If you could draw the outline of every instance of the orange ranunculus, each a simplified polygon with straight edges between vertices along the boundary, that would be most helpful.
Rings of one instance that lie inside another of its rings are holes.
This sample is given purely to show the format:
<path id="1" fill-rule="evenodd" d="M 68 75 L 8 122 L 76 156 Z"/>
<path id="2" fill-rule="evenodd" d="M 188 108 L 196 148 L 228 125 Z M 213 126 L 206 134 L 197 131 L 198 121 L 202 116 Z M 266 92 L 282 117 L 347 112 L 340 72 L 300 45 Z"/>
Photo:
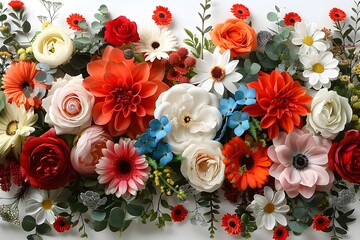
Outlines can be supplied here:
<path id="1" fill-rule="evenodd" d="M 212 41 L 215 45 L 220 47 L 222 52 L 230 48 L 232 58 L 233 57 L 237 57 L 248 53 L 252 51 L 256 47 L 257 43 L 257 38 L 254 29 L 250 27 L 247 23 L 239 19 L 228 19 L 223 23 L 216 25 L 210 33 Z"/>
<path id="2" fill-rule="evenodd" d="M 105 50 L 101 60 L 97 60 L 89 63 L 87 69 L 90 76 L 83 80 L 83 84 L 95 97 L 95 104 L 93 108 L 93 119 L 96 125 L 107 125 L 109 131 L 112 136 L 119 136 L 125 134 L 131 138 L 135 138 L 137 134 L 143 133 L 148 126 L 149 121 L 153 118 L 153 114 L 155 107 L 155 102 L 160 94 L 169 88 L 162 80 L 165 74 L 164 67 L 155 62 L 151 63 L 136 63 L 132 60 L 125 59 L 122 50 L 108 46 Z"/>
<path id="3" fill-rule="evenodd" d="M 279 125 L 287 132 L 291 132 L 295 126 L 297 127 L 301 127 L 301 116 L 305 116 L 311 111 L 306 105 L 312 101 L 312 97 L 307 94 L 306 89 L 302 87 L 298 81 L 294 81 L 292 77 L 286 72 L 281 73 L 275 69 L 270 75 L 263 72 L 259 72 L 259 78 L 257 82 L 248 83 L 247 86 L 256 90 L 256 104 L 243 107 L 243 112 L 248 112 L 251 117 L 262 117 L 260 125 L 262 129 L 268 129 L 268 134 L 271 139 L 276 138 L 279 133 Z"/>

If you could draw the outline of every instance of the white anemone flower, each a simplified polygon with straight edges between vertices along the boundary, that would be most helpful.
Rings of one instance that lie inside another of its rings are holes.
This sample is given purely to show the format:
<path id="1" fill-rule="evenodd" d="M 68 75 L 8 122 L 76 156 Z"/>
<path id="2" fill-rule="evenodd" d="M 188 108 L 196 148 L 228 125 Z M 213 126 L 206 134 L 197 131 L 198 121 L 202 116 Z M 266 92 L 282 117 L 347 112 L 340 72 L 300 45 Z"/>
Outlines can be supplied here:
<path id="1" fill-rule="evenodd" d="M 156 59 L 160 60 L 161 59 L 168 59 L 169 57 L 168 52 L 176 51 L 177 45 L 177 41 L 175 35 L 169 30 L 165 27 L 161 28 L 157 26 L 146 28 L 139 31 L 140 41 L 135 43 L 135 48 L 136 46 L 137 51 L 145 53 L 145 61 L 149 61 L 153 62 Z"/>
<path id="2" fill-rule="evenodd" d="M 239 60 L 230 61 L 230 50 L 226 50 L 222 55 L 220 52 L 220 48 L 218 47 L 214 50 L 214 54 L 206 50 L 204 52 L 204 59 L 197 59 L 197 61 L 194 70 L 197 74 L 189 81 L 193 84 L 199 84 L 198 86 L 221 97 L 224 96 L 225 88 L 233 94 L 237 91 L 238 87 L 235 83 L 240 81 L 243 76 L 239 73 L 235 71 Z"/>
<path id="3" fill-rule="evenodd" d="M 67 212 L 67 209 L 62 208 L 56 205 L 59 197 L 62 193 L 62 189 L 47 191 L 46 190 L 34 189 L 29 196 L 25 202 L 25 212 L 26 214 L 34 217 L 38 226 L 46 222 L 53 224 L 56 219 L 58 214 L 62 212 Z"/>
<path id="4" fill-rule="evenodd" d="M 34 112 L 33 108 L 30 108 L 27 112 L 24 105 L 18 106 L 14 104 L 6 103 L 5 106 L 0 115 L 0 160 L 12 149 L 14 154 L 19 157 L 22 145 L 26 137 L 36 130 L 32 126 L 37 122 L 37 116 Z"/>
<path id="5" fill-rule="evenodd" d="M 255 193 L 254 199 L 250 205 L 247 208 L 248 211 L 252 212 L 252 214 L 256 219 L 256 224 L 258 228 L 262 228 L 264 226 L 268 230 L 272 230 L 275 226 L 277 221 L 282 226 L 287 226 L 287 220 L 284 215 L 291 209 L 286 203 L 285 192 L 281 190 L 274 193 L 270 187 L 266 186 L 264 189 L 264 196 Z"/>
<path id="6" fill-rule="evenodd" d="M 339 62 L 337 59 L 333 58 L 333 54 L 330 52 L 324 52 L 308 55 L 303 55 L 299 57 L 300 62 L 303 64 L 304 68 L 303 76 L 308 80 L 307 87 L 312 87 L 318 91 L 321 87 L 329 88 L 331 85 L 331 80 L 335 80 L 338 77 L 340 69 L 337 67 Z"/>
<path id="7" fill-rule="evenodd" d="M 318 52 L 319 51 L 326 51 L 328 47 L 325 41 L 323 41 L 325 34 L 323 31 L 318 31 L 316 23 L 296 22 L 294 26 L 295 31 L 292 32 L 292 40 L 291 40 L 294 45 L 300 46 L 299 53 L 298 52 L 299 55 L 310 54 L 314 54 Z"/>

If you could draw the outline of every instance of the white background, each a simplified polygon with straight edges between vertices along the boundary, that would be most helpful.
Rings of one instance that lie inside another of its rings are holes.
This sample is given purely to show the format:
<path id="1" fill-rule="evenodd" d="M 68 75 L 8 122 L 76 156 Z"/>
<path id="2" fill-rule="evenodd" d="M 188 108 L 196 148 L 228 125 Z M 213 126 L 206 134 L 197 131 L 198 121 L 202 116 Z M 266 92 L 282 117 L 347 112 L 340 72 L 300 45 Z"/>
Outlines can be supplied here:
<path id="1" fill-rule="evenodd" d="M 84 0 L 63 0 L 64 5 L 60 12 L 59 18 L 55 20 L 54 25 L 66 27 L 65 18 L 72 13 L 77 13 L 81 14 L 90 22 L 94 20 L 93 15 L 101 4 L 106 4 L 110 10 L 112 19 L 120 15 L 124 15 L 130 19 L 137 22 L 139 28 L 145 27 L 153 24 L 151 17 L 153 11 L 157 5 L 167 6 L 173 15 L 173 22 L 169 28 L 175 32 L 180 42 L 185 35 L 182 29 L 187 28 L 195 32 L 195 27 L 200 24 L 199 18 L 197 12 L 201 10 L 199 3 L 204 1 L 195 0 Z M 266 20 L 266 15 L 269 11 L 273 11 L 276 4 L 281 10 L 281 16 L 288 12 L 295 11 L 305 20 L 311 22 L 316 22 L 320 28 L 326 27 L 331 29 L 332 23 L 328 15 L 330 9 L 334 7 L 341 8 L 349 14 L 353 5 L 353 0 L 245 0 L 241 1 L 231 0 L 213 0 L 211 9 L 212 17 L 207 23 L 214 25 L 233 17 L 230 11 L 232 4 L 237 3 L 241 3 L 247 6 L 250 10 L 253 27 L 258 31 L 265 30 L 269 27 L 274 28 L 275 26 Z M 192 226 L 188 220 L 182 223 L 171 223 L 164 229 L 159 229 L 153 224 L 144 225 L 140 223 L 133 223 L 131 227 L 123 234 L 121 239 L 130 240 L 137 240 L 141 239 L 152 240 L 182 240 L 186 238 L 190 240 L 208 240 L 209 236 L 206 228 Z M 46 15 L 46 11 L 37 0 L 23 0 L 27 10 L 27 15 L 33 27 L 33 30 L 37 30 L 41 27 L 35 16 L 42 15 Z M 26 239 L 27 234 L 19 227 L 5 223 L 0 220 L 0 239 Z M 291 235 L 289 239 L 314 239 L 321 240 L 330 239 L 329 235 L 321 232 L 315 232 L 309 228 L 302 236 L 298 237 Z M 45 236 L 44 240 L 57 239 L 70 240 L 79 239 L 80 234 L 75 230 L 60 235 L 56 233 L 52 232 L 50 236 Z M 91 239 L 119 239 L 119 234 L 115 234 L 110 232 L 94 233 L 91 229 L 86 229 Z M 360 229 L 359 219 L 358 221 L 350 225 L 350 230 L 345 239 L 359 239 Z M 252 239 L 272 239 L 272 232 L 261 229 L 256 231 L 253 235 Z M 222 228 L 218 225 L 218 229 L 215 240 L 239 239 L 239 237 L 232 237 L 226 234 Z M 222 206 L 220 216 L 227 212 L 232 213 L 236 206 L 231 206 L 228 202 L 224 202 Z M 360 219 L 360 209 L 356 209 L 355 216 Z M 359 201 L 352 206 L 359 208 L 360 206 Z"/>

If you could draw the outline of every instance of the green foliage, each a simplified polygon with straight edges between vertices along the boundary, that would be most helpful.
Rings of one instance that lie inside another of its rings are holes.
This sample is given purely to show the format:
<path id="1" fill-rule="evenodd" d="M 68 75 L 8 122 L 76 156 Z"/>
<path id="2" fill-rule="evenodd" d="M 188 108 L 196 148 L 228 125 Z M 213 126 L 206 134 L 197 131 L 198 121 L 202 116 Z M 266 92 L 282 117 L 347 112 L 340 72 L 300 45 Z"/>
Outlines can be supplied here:
<path id="1" fill-rule="evenodd" d="M 40 235 L 34 234 L 30 235 L 28 235 L 27 238 L 29 240 L 43 240 L 43 239 Z"/>
<path id="2" fill-rule="evenodd" d="M 4 109 L 6 101 L 6 99 L 5 95 L 3 91 L 0 91 L 0 112 Z"/>
<path id="3" fill-rule="evenodd" d="M 21 224 L 23 229 L 28 232 L 33 230 L 33 228 L 34 230 L 36 226 L 36 222 L 35 219 L 31 216 L 28 215 L 24 217 Z"/>
<path id="4" fill-rule="evenodd" d="M 212 193 L 201 192 L 201 198 L 197 201 L 200 206 L 208 208 L 208 211 L 204 213 L 204 216 L 209 218 L 207 222 L 208 223 L 210 223 L 210 227 L 208 229 L 210 234 L 210 238 L 214 238 L 215 237 L 215 233 L 217 229 L 215 226 L 215 223 L 218 222 L 215 215 L 218 215 L 219 213 L 218 209 L 221 207 L 218 204 L 220 203 L 218 192 L 216 191 Z"/>
<path id="5" fill-rule="evenodd" d="M 109 224 L 114 227 L 118 229 L 122 229 L 121 228 L 124 224 L 125 218 L 125 214 L 124 210 L 118 207 L 114 207 L 110 212 L 109 219 Z"/>

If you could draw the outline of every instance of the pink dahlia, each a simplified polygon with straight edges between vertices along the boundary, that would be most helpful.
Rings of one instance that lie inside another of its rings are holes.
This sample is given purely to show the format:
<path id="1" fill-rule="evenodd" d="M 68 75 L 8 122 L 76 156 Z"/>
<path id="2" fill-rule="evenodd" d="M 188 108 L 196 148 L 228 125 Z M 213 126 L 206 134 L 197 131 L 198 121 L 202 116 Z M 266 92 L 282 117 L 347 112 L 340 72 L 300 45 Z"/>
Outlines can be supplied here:
<path id="1" fill-rule="evenodd" d="M 269 171 L 270 175 L 275 178 L 275 186 L 277 190 L 284 190 L 289 197 L 293 198 L 300 194 L 306 198 L 310 198 L 314 194 L 315 190 L 326 191 L 330 189 L 334 180 L 334 176 L 328 167 L 328 153 L 331 147 L 331 141 L 318 136 L 314 136 L 311 134 L 295 128 L 292 132 L 288 133 L 282 132 L 273 140 L 274 145 L 269 147 L 268 152 L 270 159 L 274 162 Z"/>
<path id="2" fill-rule="evenodd" d="M 120 139 L 118 144 L 114 144 L 110 139 L 106 143 L 106 147 L 102 150 L 104 155 L 96 166 L 96 171 L 99 175 L 98 180 L 100 184 L 105 184 L 105 192 L 107 195 L 114 194 L 118 197 L 125 195 L 136 195 L 138 191 L 144 188 L 149 175 L 149 168 L 148 163 L 144 155 L 140 155 L 134 145 L 135 141 L 128 138 L 124 139 Z"/>

